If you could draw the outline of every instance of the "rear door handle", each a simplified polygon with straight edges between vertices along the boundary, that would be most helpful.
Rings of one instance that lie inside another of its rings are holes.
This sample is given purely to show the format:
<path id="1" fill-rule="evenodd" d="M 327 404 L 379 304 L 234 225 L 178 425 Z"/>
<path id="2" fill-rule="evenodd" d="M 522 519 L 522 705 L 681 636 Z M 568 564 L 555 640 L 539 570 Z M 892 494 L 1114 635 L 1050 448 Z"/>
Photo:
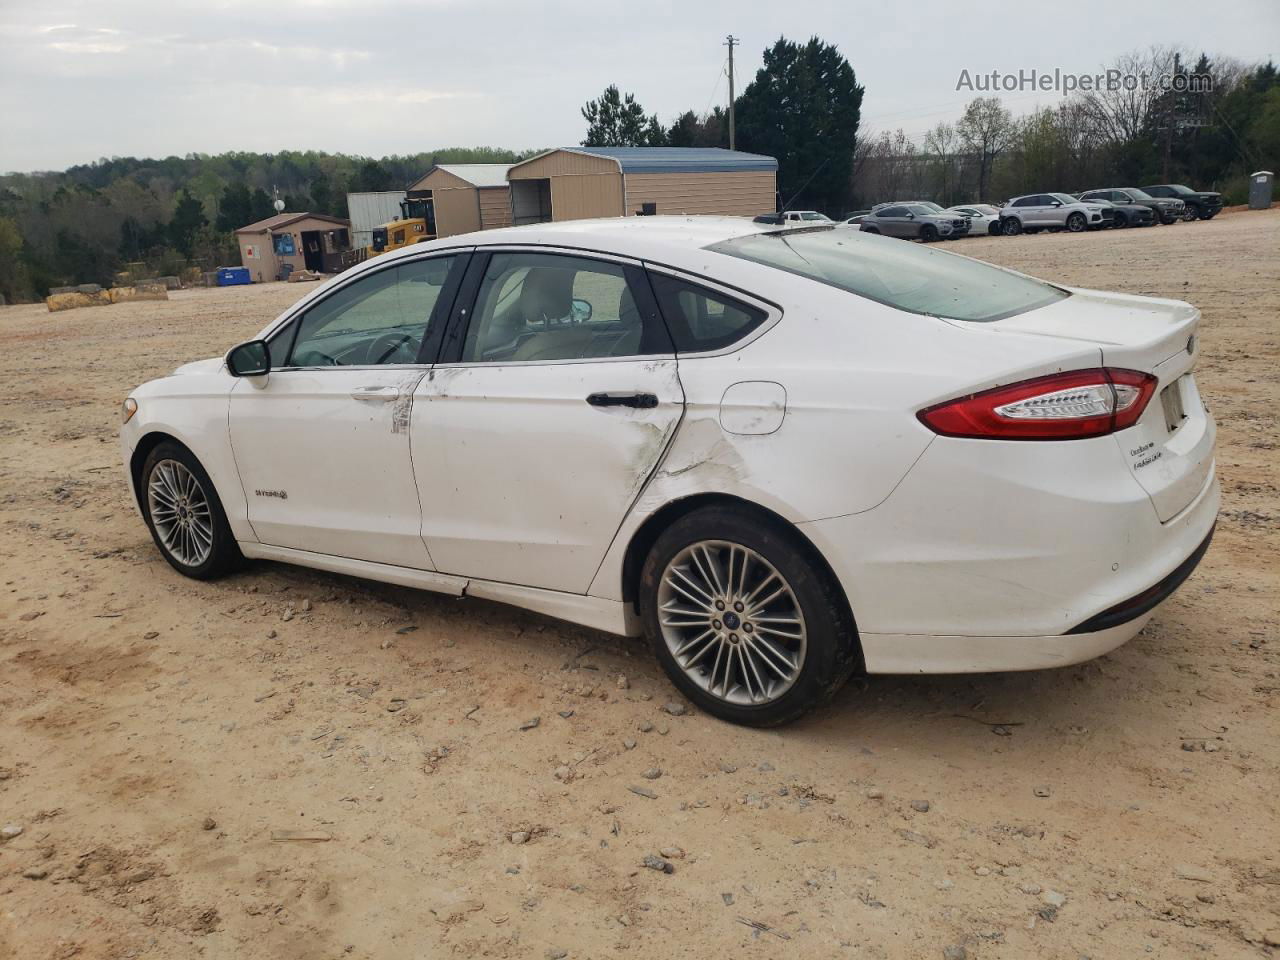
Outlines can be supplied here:
<path id="1" fill-rule="evenodd" d="M 586 399 L 589 405 L 600 407 L 622 406 L 643 409 L 649 409 L 657 407 L 658 399 L 656 395 L 648 393 L 631 393 L 597 392 L 589 395 Z"/>
<path id="2" fill-rule="evenodd" d="M 381 402 L 387 402 L 397 399 L 399 395 L 399 388 L 392 386 L 357 388 L 351 392 L 351 396 L 358 401 Z"/>

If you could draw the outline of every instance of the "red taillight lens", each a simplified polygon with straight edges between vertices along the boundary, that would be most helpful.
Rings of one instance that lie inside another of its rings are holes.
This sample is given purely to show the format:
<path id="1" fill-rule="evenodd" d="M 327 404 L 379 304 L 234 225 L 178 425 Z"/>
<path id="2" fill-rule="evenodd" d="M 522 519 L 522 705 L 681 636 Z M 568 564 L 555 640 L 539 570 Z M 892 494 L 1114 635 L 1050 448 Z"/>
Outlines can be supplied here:
<path id="1" fill-rule="evenodd" d="M 1157 378 L 1147 373 L 1125 369 L 1107 368 L 1072 371 L 1033 379 L 978 393 L 920 411 L 918 418 L 932 430 L 944 436 L 987 439 L 1038 440 L 1077 439 L 1102 436 L 1133 425 L 1141 416 L 1157 386 Z"/>

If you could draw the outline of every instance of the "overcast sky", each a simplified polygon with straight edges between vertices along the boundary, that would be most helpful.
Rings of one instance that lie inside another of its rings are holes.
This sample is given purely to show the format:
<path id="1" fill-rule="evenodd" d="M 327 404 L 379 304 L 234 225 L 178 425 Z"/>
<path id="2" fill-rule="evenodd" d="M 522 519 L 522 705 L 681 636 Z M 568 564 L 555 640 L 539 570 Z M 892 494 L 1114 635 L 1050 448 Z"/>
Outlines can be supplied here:
<path id="1" fill-rule="evenodd" d="M 450 146 L 489 145 L 520 149 L 577 143 L 585 130 L 578 107 L 614 82 L 666 122 L 686 108 L 701 112 L 727 99 L 723 39 L 729 31 L 741 38 L 736 71 L 740 90 L 759 68 L 761 50 L 780 35 L 801 41 L 814 33 L 840 47 L 866 88 L 862 129 L 902 128 L 917 136 L 941 119 L 953 119 L 973 93 L 955 90 L 962 68 L 974 74 L 1030 68 L 1091 74 L 1120 52 L 1151 44 L 1182 44 L 1251 61 L 1280 60 L 1280 3 L 1275 0 L 1081 0 L 1048 8 L 1040 3 L 937 0 L 680 0 L 647 0 L 625 4 L 596 0 L 208 0 L 198 3 L 145 0 L 0 0 L 0 171 L 55 169 L 108 156 L 314 149 L 377 156 Z M 1021 93 L 1005 97 L 1015 113 L 1061 100 L 1055 93 Z"/>

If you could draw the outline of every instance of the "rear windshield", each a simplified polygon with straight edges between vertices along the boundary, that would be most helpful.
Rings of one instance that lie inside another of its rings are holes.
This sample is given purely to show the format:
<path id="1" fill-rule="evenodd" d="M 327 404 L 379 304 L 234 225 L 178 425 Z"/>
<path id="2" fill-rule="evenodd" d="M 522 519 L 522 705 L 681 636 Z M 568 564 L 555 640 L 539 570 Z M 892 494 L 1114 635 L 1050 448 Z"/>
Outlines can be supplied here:
<path id="1" fill-rule="evenodd" d="M 787 271 L 908 312 L 965 321 L 990 322 L 1032 310 L 1070 296 L 1065 290 L 970 259 L 925 246 L 844 229 L 816 228 L 812 230 L 754 234 L 716 243 L 709 250 Z"/>

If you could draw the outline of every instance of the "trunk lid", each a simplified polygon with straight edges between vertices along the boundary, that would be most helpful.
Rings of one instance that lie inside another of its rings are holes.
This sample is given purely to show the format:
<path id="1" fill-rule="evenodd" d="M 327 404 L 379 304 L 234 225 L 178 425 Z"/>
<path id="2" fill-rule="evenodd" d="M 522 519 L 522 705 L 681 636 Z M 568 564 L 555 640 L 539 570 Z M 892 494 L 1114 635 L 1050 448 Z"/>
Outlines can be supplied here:
<path id="1" fill-rule="evenodd" d="M 1049 306 L 995 322 L 999 330 L 1093 343 L 1101 350 L 1102 365 L 1143 371 L 1159 378 L 1155 393 L 1138 423 L 1113 435 L 1134 478 L 1146 490 L 1162 523 L 1170 520 L 1197 497 L 1212 471 L 1215 428 L 1200 396 L 1192 371 L 1199 352 L 1197 329 L 1201 313 L 1186 302 L 1072 288 L 1072 295 Z"/>

